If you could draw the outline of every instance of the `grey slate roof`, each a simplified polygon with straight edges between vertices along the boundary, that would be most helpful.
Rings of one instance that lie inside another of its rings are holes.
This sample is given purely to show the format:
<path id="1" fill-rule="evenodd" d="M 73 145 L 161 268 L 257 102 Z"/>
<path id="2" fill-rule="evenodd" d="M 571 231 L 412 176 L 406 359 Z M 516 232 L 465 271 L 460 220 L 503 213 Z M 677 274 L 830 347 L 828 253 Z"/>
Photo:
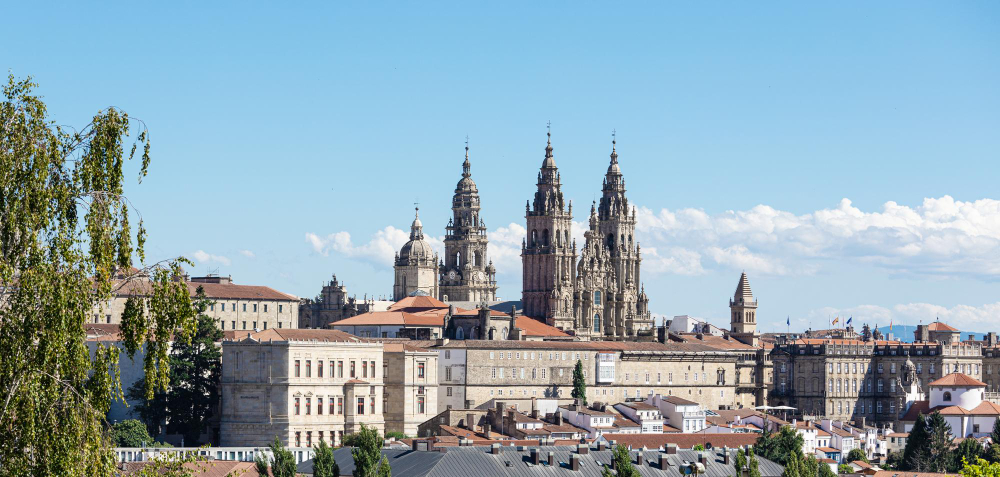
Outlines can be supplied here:
<path id="1" fill-rule="evenodd" d="M 595 446 L 591 446 L 589 454 L 580 454 L 580 471 L 572 471 L 569 467 L 570 455 L 576 453 L 576 448 L 569 446 L 552 446 L 526 447 L 519 451 L 518 447 L 508 446 L 501 447 L 499 455 L 492 455 L 488 446 L 450 447 L 444 452 L 391 449 L 383 449 L 383 454 L 387 457 L 394 476 L 441 477 L 491 475 L 528 476 L 559 476 L 600 477 L 603 465 L 610 464 L 614 458 L 611 450 L 597 451 Z M 677 454 L 668 455 L 669 464 L 665 472 L 659 468 L 659 450 L 645 451 L 632 451 L 633 458 L 639 452 L 643 452 L 644 464 L 636 467 L 641 476 L 657 476 L 684 477 L 679 468 L 686 461 L 697 461 L 698 451 L 678 449 Z M 735 473 L 733 466 L 722 464 L 722 449 L 708 450 L 710 460 L 703 477 L 729 477 Z M 342 475 L 351 475 L 354 469 L 350 448 L 340 448 L 334 454 Z M 779 477 L 784 469 L 779 464 L 758 457 L 762 477 Z M 536 449 L 542 452 L 541 465 L 532 465 L 530 449 Z M 312 460 L 299 464 L 298 473 L 312 474 Z M 547 452 L 553 452 L 556 464 L 552 466 L 544 464 Z M 731 461 L 735 463 L 736 449 L 731 449 Z"/>

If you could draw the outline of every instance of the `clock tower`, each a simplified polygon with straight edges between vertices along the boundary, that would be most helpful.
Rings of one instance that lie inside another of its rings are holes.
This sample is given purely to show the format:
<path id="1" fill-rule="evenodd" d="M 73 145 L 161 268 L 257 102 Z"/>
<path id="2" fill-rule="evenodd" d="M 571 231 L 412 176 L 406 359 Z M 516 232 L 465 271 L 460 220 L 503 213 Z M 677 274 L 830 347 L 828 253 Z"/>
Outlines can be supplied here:
<path id="1" fill-rule="evenodd" d="M 458 182 L 452 202 L 453 217 L 449 220 L 444 241 L 445 249 L 445 260 L 440 268 L 441 272 L 439 292 L 441 301 L 462 302 L 495 302 L 497 288 L 494 265 L 487 259 L 487 246 L 488 242 L 485 223 L 480 216 L 480 200 L 476 184 L 471 178 L 471 165 L 469 159 L 469 148 L 467 142 L 463 167 L 462 179 Z"/>

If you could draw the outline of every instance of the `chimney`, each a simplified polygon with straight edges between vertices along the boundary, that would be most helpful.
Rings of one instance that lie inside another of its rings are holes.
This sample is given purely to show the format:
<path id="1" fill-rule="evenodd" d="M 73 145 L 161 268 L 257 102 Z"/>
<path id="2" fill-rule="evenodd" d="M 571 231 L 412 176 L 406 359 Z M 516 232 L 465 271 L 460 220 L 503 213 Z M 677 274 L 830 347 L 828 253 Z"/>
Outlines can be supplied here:
<path id="1" fill-rule="evenodd" d="M 731 458 L 730 451 L 728 447 L 724 447 L 723 450 L 723 464 L 725 465 L 729 465 L 731 464 L 730 460 Z"/>
<path id="2" fill-rule="evenodd" d="M 574 471 L 579 471 L 580 467 L 579 455 L 577 454 L 571 454 L 569 459 L 570 469 Z"/>
<path id="3" fill-rule="evenodd" d="M 550 451 L 550 452 L 547 453 L 547 461 L 549 466 L 554 466 L 555 464 L 554 453 Z"/>
<path id="4" fill-rule="evenodd" d="M 563 423 L 563 418 L 562 413 L 557 410 L 555 414 L 555 424 L 558 425 L 562 425 Z"/>
<path id="5" fill-rule="evenodd" d="M 490 451 L 490 453 L 494 455 L 498 455 L 500 452 L 500 444 L 498 443 L 493 443 L 495 444 L 491 444 Z"/>
<path id="6" fill-rule="evenodd" d="M 534 419 L 538 419 L 538 409 L 532 409 L 531 412 L 530 417 Z"/>
<path id="7" fill-rule="evenodd" d="M 708 461 L 707 452 L 703 451 L 700 451 L 698 455 L 698 462 L 706 466 L 708 465 Z"/>
<path id="8" fill-rule="evenodd" d="M 661 471 L 665 471 L 669 464 L 668 463 L 668 454 L 664 453 L 660 453 L 659 456 L 659 466 Z"/>
<path id="9" fill-rule="evenodd" d="M 415 450 L 420 451 L 428 451 L 429 449 L 429 442 L 426 440 L 419 440 L 415 441 Z"/>
<path id="10" fill-rule="evenodd" d="M 666 445 L 666 454 L 677 454 L 677 445 L 673 443 L 670 443 Z"/>
<path id="11" fill-rule="evenodd" d="M 540 461 L 539 450 L 537 449 L 532 449 L 531 452 L 531 460 L 532 464 L 537 465 L 539 465 Z"/>
<path id="12" fill-rule="evenodd" d="M 586 444 L 578 444 L 577 447 L 577 453 L 582 455 L 587 454 L 589 454 L 589 446 Z"/>
<path id="13" fill-rule="evenodd" d="M 471 431 L 474 431 L 476 426 L 475 423 L 475 418 L 473 413 L 467 413 L 466 420 L 465 425 L 466 423 L 466 428 Z"/>
<path id="14" fill-rule="evenodd" d="M 488 439 L 491 432 L 491 424 L 488 422 L 484 422 L 483 427 L 482 425 L 484 437 L 485 435 Z"/>
<path id="15" fill-rule="evenodd" d="M 641 450 L 637 452 L 636 459 L 636 465 L 639 466 L 643 466 L 644 456 Z"/>
<path id="16" fill-rule="evenodd" d="M 472 441 L 467 438 L 463 438 L 459 440 L 459 446 L 470 446 L 472 445 Z"/>

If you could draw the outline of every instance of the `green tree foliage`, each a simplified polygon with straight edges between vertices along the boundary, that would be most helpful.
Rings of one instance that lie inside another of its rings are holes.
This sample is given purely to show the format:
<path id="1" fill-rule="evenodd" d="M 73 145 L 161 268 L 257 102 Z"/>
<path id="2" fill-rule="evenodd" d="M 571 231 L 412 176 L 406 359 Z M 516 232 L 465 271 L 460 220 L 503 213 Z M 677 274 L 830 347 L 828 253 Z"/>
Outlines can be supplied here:
<path id="1" fill-rule="evenodd" d="M 927 460 L 927 445 L 928 436 L 925 417 L 923 415 L 919 415 L 910 431 L 906 445 L 903 450 L 902 455 L 898 462 L 898 469 L 906 471 L 922 469 Z"/>
<path id="2" fill-rule="evenodd" d="M 734 465 L 734 475 L 738 477 L 742 476 L 742 474 L 748 463 L 746 453 L 742 447 L 738 449 Z"/>
<path id="3" fill-rule="evenodd" d="M 1000 418 L 998 418 L 994 421 L 994 425 L 990 437 L 993 444 L 1000 444 Z"/>
<path id="4" fill-rule="evenodd" d="M 219 402 L 219 385 L 221 377 L 221 349 L 215 344 L 224 336 L 213 318 L 203 314 L 212 301 L 205 296 L 202 287 L 198 287 L 194 304 L 198 314 L 194 336 L 176 341 L 169 355 L 170 371 L 170 383 L 166 390 L 156 394 L 149 402 L 145 398 L 145 384 L 143 380 L 137 381 L 127 392 L 128 400 L 134 403 L 132 413 L 141 419 L 153 433 L 158 433 L 160 422 L 167 421 L 166 432 L 172 434 L 182 434 L 186 445 L 195 445 L 201 443 L 200 436 L 206 431 L 209 421 L 214 415 Z"/>
<path id="5" fill-rule="evenodd" d="M 137 420 L 131 419 L 114 424 L 111 428 L 111 437 L 116 447 L 138 447 L 153 445 L 153 440 L 149 434 L 145 425 Z"/>
<path id="6" fill-rule="evenodd" d="M 328 446 L 324 440 L 320 440 L 320 443 L 314 447 L 313 472 L 314 477 L 340 477 L 340 472 L 339 467 L 335 460 L 332 448 Z"/>
<path id="7" fill-rule="evenodd" d="M 756 456 L 755 452 L 750 452 L 749 457 L 749 477 L 762 477 L 759 468 L 759 462 Z"/>
<path id="8" fill-rule="evenodd" d="M 133 230 L 132 219 L 138 216 L 126 198 L 124 168 L 141 146 L 138 180 L 146 175 L 150 161 L 150 143 L 145 128 L 116 107 L 100 111 L 80 130 L 63 129 L 47 116 L 46 106 L 31 90 L 37 86 L 29 80 L 19 81 L 10 74 L 0 106 L 0 289 L 4 290 L 0 305 L 0 396 L 4 396 L 0 416 L 0 476 L 110 476 L 116 473 L 110 438 L 102 421 L 113 401 L 123 398 L 118 363 L 120 347 L 97 345 L 91 356 L 84 328 L 96 305 L 107 302 L 114 292 L 128 296 L 120 328 L 123 349 L 130 356 L 144 346 L 147 395 L 168 384 L 167 344 L 171 336 L 192 331 L 194 313 L 185 283 L 173 279 L 181 274 L 182 258 L 147 265 L 144 250 L 146 235 L 141 219 Z"/>
<path id="9" fill-rule="evenodd" d="M 985 451 L 983 457 L 990 462 L 996 463 L 1000 463 L 1000 444 L 996 443 L 992 443 Z"/>
<path id="10" fill-rule="evenodd" d="M 407 437 L 403 432 L 397 431 L 390 431 L 385 433 L 385 437 L 388 438 L 393 438 L 397 440 L 406 439 Z"/>
<path id="11" fill-rule="evenodd" d="M 981 458 L 974 460 L 964 464 L 960 472 L 965 477 L 1000 477 L 1000 463 L 987 461 Z"/>
<path id="12" fill-rule="evenodd" d="M 692 449 L 692 450 L 699 451 L 704 451 L 705 449 L 704 445 L 700 444 L 696 444 Z"/>
<path id="13" fill-rule="evenodd" d="M 793 454 L 787 458 L 784 464 L 784 469 L 781 477 L 802 477 L 802 473 L 800 468 L 802 459 L 800 456 L 796 456 Z"/>
<path id="14" fill-rule="evenodd" d="M 955 473 L 960 472 L 966 463 L 972 463 L 977 462 L 984 452 L 982 444 L 975 439 L 971 438 L 967 438 L 960 443 L 949 455 L 949 462 L 946 471 Z"/>
<path id="15" fill-rule="evenodd" d="M 826 467 L 829 475 L 829 466 L 818 461 L 815 456 L 808 456 L 801 461 L 800 468 L 800 475 L 803 477 L 813 477 L 823 473 L 822 467 Z"/>
<path id="16" fill-rule="evenodd" d="M 935 412 L 926 418 L 928 440 L 927 445 L 927 455 L 928 459 L 924 471 L 933 472 L 944 472 L 948 466 L 953 440 L 950 426 L 939 412 Z"/>
<path id="17" fill-rule="evenodd" d="M 580 399 L 583 404 L 587 405 L 586 388 L 586 383 L 583 372 L 583 366 L 582 361 L 578 360 L 574 369 L 573 376 L 573 388 L 571 394 L 572 398 Z"/>
<path id="18" fill-rule="evenodd" d="M 847 464 L 840 464 L 838 467 L 838 473 L 841 474 L 850 474 L 855 473 L 854 469 L 851 465 Z M 829 465 L 825 467 L 829 468 Z"/>
<path id="19" fill-rule="evenodd" d="M 270 475 L 273 477 L 295 477 L 297 470 L 294 457 L 292 453 L 284 447 L 276 435 L 274 441 L 269 445 L 272 455 L 270 459 L 265 455 L 258 455 L 255 459 L 255 465 L 258 472 L 263 476 Z"/>
<path id="20" fill-rule="evenodd" d="M 638 471 L 632 463 L 630 451 L 624 446 L 618 443 L 613 450 L 613 455 L 611 469 L 605 467 L 602 471 L 602 477 L 614 476 L 621 477 L 639 477 L 640 475 Z M 610 472 L 613 468 L 614 473 Z"/>
<path id="21" fill-rule="evenodd" d="M 383 443 L 383 439 L 376 428 L 362 425 L 360 432 L 356 433 L 356 437 L 355 446 L 352 450 L 352 455 L 355 467 L 353 474 L 354 477 L 391 477 L 391 469 L 387 459 L 382 455 L 381 450 Z"/>
<path id="22" fill-rule="evenodd" d="M 885 470 L 900 470 L 902 465 L 903 457 L 903 453 L 900 451 L 889 451 L 886 457 L 885 462 L 881 467 Z"/>
<path id="23" fill-rule="evenodd" d="M 792 458 L 802 458 L 802 448 L 804 441 L 803 436 L 790 427 L 785 425 L 778 433 L 766 432 L 759 437 L 753 451 L 760 456 L 784 466 Z"/>
<path id="24" fill-rule="evenodd" d="M 870 463 L 863 449 L 858 448 L 854 448 L 848 453 L 846 458 L 847 462 L 862 461 L 866 463 Z"/>

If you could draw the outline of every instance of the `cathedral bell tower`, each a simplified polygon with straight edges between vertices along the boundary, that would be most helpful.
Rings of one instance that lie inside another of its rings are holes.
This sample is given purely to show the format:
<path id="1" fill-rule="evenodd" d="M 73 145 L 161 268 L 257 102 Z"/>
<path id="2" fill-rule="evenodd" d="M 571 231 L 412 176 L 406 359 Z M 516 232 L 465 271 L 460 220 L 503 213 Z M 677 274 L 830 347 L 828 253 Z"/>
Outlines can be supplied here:
<path id="1" fill-rule="evenodd" d="M 561 191 L 560 176 L 554 159 L 549 130 L 544 160 L 537 177 L 537 187 L 533 201 L 526 203 L 526 215 L 527 235 L 522 244 L 522 261 L 523 269 L 522 304 L 525 315 L 543 320 L 551 325 L 564 330 L 574 329 L 577 325 L 574 318 L 573 297 L 576 257 L 575 243 L 571 242 L 572 204 L 566 205 Z"/>
<path id="2" fill-rule="evenodd" d="M 496 302 L 497 283 L 495 277 L 495 269 L 491 261 L 487 261 L 487 238 L 486 227 L 480 215 L 480 200 L 476 184 L 471 178 L 471 167 L 467 142 L 462 177 L 456 187 L 452 203 L 453 217 L 449 220 L 444 241 L 445 249 L 445 260 L 441 266 L 440 287 L 440 297 L 441 301 Z"/>
<path id="3" fill-rule="evenodd" d="M 731 317 L 731 334 L 734 339 L 749 345 L 756 346 L 757 337 L 756 330 L 756 316 L 757 302 L 753 296 L 746 273 L 743 271 L 733 298 L 730 299 Z"/>
<path id="4" fill-rule="evenodd" d="M 410 295 L 419 294 L 434 296 L 438 296 L 438 256 L 432 249 L 429 243 L 425 241 L 419 216 L 419 209 L 416 209 L 415 218 L 411 225 L 410 240 L 396 253 L 394 264 L 395 277 L 393 292 L 393 300 L 398 301 Z"/>

